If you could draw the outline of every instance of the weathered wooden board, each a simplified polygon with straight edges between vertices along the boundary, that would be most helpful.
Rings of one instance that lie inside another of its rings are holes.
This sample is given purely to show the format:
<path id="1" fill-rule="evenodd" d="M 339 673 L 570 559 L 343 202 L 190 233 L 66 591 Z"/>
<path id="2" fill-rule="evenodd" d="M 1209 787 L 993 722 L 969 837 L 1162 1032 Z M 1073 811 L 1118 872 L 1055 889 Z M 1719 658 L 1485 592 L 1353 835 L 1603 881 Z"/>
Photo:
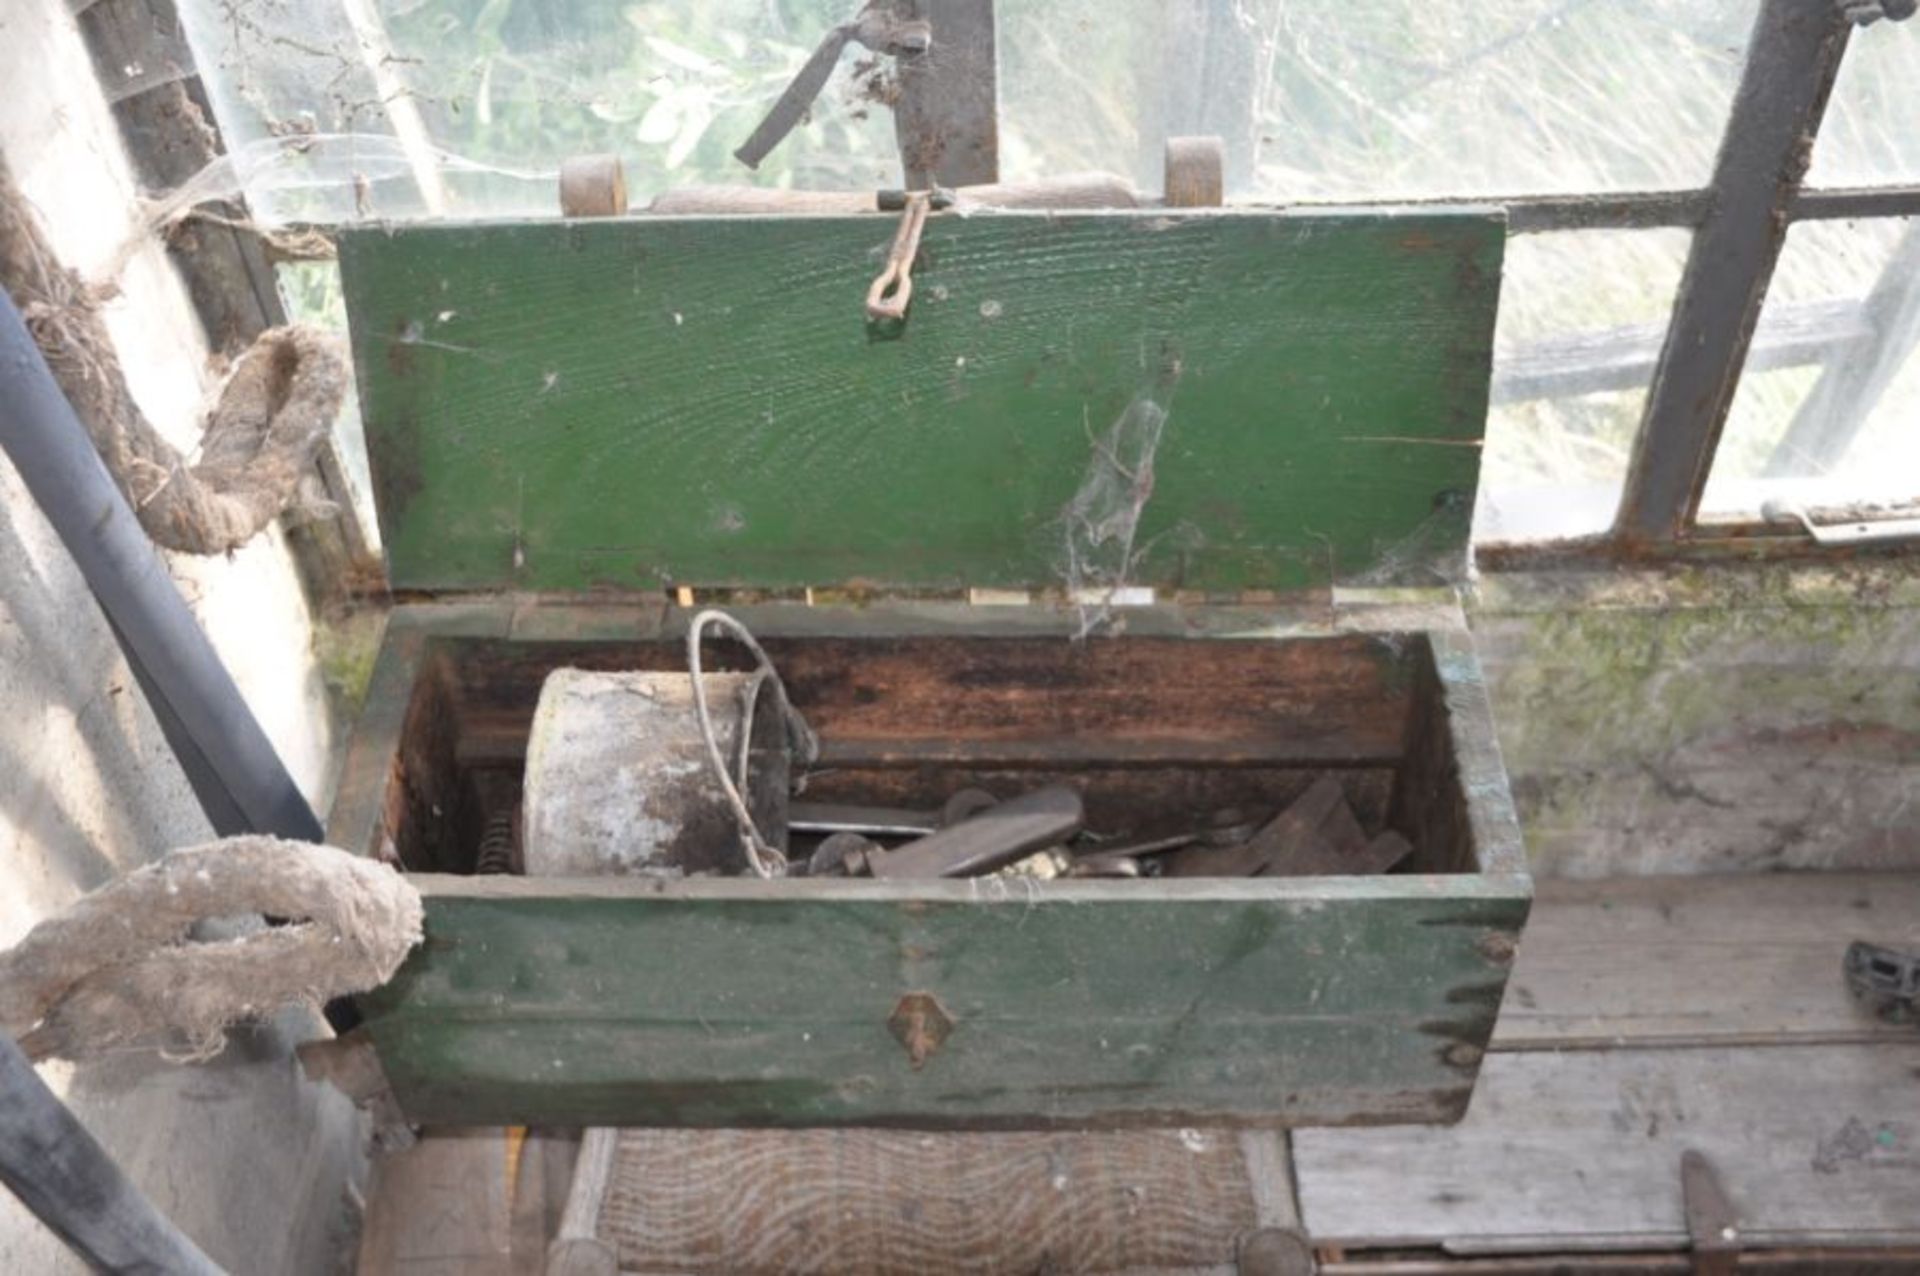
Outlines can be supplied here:
<path id="1" fill-rule="evenodd" d="M 1686 1239 L 1679 1184 L 1680 1154 L 1691 1147 L 1710 1157 L 1739 1213 L 1743 1237 L 1753 1245 L 1915 1243 L 1920 1230 L 1920 1040 L 1898 1044 L 1496 1053 L 1488 1056 L 1467 1119 L 1450 1129 L 1302 1130 L 1293 1139 L 1303 1219 L 1317 1243 L 1373 1247 L 1438 1244 L 1460 1251 L 1679 1247 Z"/>
<path id="2" fill-rule="evenodd" d="M 383 1152 L 374 1158 L 355 1270 L 356 1276 L 540 1276 L 548 1270 L 547 1251 L 567 1195 L 580 1134 L 519 1129 L 441 1128 L 422 1130 L 411 1147 Z"/>
<path id="3" fill-rule="evenodd" d="M 895 1125 L 978 1128 L 1450 1120 L 1464 1107 L 1506 974 L 1501 940 L 1518 932 L 1527 911 L 1527 879 L 1458 875 L 1342 879 L 1102 883 L 794 881 L 413 877 L 426 897 L 426 941 L 391 982 L 362 1001 L 383 1065 L 408 1116 L 420 1121 L 687 1126 Z M 917 1069 L 888 1023 L 903 995 L 930 993 L 953 1022 L 952 1032 Z"/>
<path id="4" fill-rule="evenodd" d="M 1755 1244 L 1920 1243 L 1920 1042 L 1912 1028 L 1880 1023 L 1852 1002 L 1840 972 L 1841 955 L 1852 938 L 1920 942 L 1920 877 L 1890 874 L 1779 874 L 1541 882 L 1494 1038 L 1467 1119 L 1453 1129 L 1302 1132 L 1294 1142 L 1302 1207 L 1317 1240 L 1377 1248 L 1406 1243 L 1485 1251 L 1675 1246 L 1684 1239 L 1678 1184 L 1678 1155 L 1693 1146 L 1713 1158 Z"/>
<path id="5" fill-rule="evenodd" d="M 515 1276 L 529 1269 L 515 1262 L 511 1223 L 515 1183 L 513 1156 L 515 1149 L 505 1130 L 495 1128 L 430 1132 L 408 1148 L 380 1156 L 375 1162 L 355 1269 L 360 1276 Z M 534 1252 L 544 1256 L 544 1243 Z"/>
<path id="6" fill-rule="evenodd" d="M 1496 212 L 1320 214 L 1123 212 L 935 218 L 924 237 L 912 315 L 897 333 L 869 329 L 861 302 L 895 229 L 888 217 L 655 219 L 351 228 L 338 237 L 356 361 L 393 584 L 398 588 L 651 589 L 667 584 L 798 586 L 857 581 L 897 587 L 1067 585 L 1067 535 L 1077 525 L 1100 586 L 1123 567 L 1137 583 L 1194 588 L 1296 588 L 1364 574 L 1383 560 L 1410 571 L 1462 548 L 1478 472 L 1504 229 Z M 1132 445 L 1155 413 L 1166 414 L 1146 464 Z M 1129 564 L 1123 522 L 1135 498 L 1145 501 Z"/>
<path id="7" fill-rule="evenodd" d="M 685 1131 L 623 1130 L 597 1232 L 616 1250 L 622 1273 L 731 1274 L 744 1272 L 913 1276 L 929 1272 L 1232 1273 L 1236 1237 L 1253 1227 L 1294 1221 L 1266 1217 L 1252 1175 L 1275 1158 L 1249 1155 L 1244 1143 L 1263 1140 L 1284 1159 L 1284 1136 L 1270 1132 L 1176 1131 L 926 1134 L 891 1131 Z"/>
<path id="8" fill-rule="evenodd" d="M 1422 642 L 1416 635 L 1341 635 L 1291 642 L 1154 638 L 1075 644 L 1040 637 L 896 638 L 876 633 L 863 640 L 762 638 L 791 693 L 822 736 L 826 766 L 1065 766 L 1093 764 L 1219 766 L 1266 764 L 1392 765 L 1402 753 Z M 464 705 L 463 758 L 516 759 L 522 755 L 541 686 L 553 668 L 685 670 L 685 641 L 548 644 L 517 641 L 467 644 L 457 663 L 455 693 Z M 731 668 L 728 654 L 715 650 L 707 667 Z"/>
<path id="9" fill-rule="evenodd" d="M 1915 1040 L 1913 1027 L 1881 1022 L 1852 1002 L 1841 973 L 1842 955 L 1856 937 L 1899 946 L 1920 946 L 1920 875 L 1803 873 L 1588 880 L 1542 880 L 1494 1036 L 1496 1050 L 1549 1050 L 1607 1045 L 1718 1045 Z"/>

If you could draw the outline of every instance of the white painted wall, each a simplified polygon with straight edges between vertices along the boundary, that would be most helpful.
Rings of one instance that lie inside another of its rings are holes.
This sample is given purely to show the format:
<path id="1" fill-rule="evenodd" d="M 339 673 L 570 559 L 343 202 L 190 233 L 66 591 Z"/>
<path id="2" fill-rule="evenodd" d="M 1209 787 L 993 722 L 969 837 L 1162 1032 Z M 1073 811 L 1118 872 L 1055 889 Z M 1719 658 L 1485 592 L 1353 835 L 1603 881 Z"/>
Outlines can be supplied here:
<path id="1" fill-rule="evenodd" d="M 39 918 L 96 885 L 171 848 L 207 840 L 212 834 L 76 568 L 6 460 L 0 458 L 0 947 L 12 944 Z M 209 1067 L 181 1067 L 141 1055 L 81 1068 L 48 1067 L 42 1071 L 147 1192 L 217 1259 L 239 1272 L 327 1271 L 339 1246 L 348 1176 L 359 1158 L 358 1120 L 338 1094 L 305 1083 L 289 1054 L 288 1032 L 310 1035 L 314 1025 L 297 1016 L 276 1030 L 253 1033 Z M 5 0 L 0 5 L 0 147 L 66 263 L 99 282 L 137 224 L 136 184 L 80 36 L 63 0 Z M 312 652 L 309 616 L 285 546 L 276 528 L 228 559 L 172 558 L 168 566 L 293 775 L 319 810 L 330 797 L 334 728 Z M 217 378 L 188 298 L 157 241 L 148 235 L 129 259 L 105 316 L 136 400 L 177 446 L 191 447 Z M 0 1271 L 30 1273 L 82 1270 L 11 1197 L 0 1192 Z"/>

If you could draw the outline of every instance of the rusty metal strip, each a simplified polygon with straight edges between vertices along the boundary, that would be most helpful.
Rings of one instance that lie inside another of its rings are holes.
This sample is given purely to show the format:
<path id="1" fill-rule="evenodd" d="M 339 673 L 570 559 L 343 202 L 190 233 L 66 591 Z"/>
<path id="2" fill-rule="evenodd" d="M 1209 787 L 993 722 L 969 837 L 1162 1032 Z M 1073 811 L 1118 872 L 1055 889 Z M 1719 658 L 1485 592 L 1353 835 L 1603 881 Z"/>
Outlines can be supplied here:
<path id="1" fill-rule="evenodd" d="M 895 121 L 906 187 L 917 189 L 982 185 L 998 183 L 997 57 L 994 0 L 901 0 L 898 8 L 903 17 L 928 21 L 931 41 L 925 50 L 901 52 L 898 57 L 900 95 L 895 107 Z"/>
<path id="2" fill-rule="evenodd" d="M 760 162 L 799 124 L 832 75 L 847 44 L 855 42 L 881 55 L 899 57 L 911 52 L 925 52 L 928 38 L 926 22 L 904 17 L 884 4 L 870 3 L 855 18 L 830 30 L 745 143 L 734 152 L 736 158 L 749 168 L 757 169 Z"/>
<path id="3" fill-rule="evenodd" d="M 1613 195 L 1562 195 L 1524 196 L 1490 201 L 1507 207 L 1510 233 L 1518 234 L 1594 229 L 1630 229 L 1696 226 L 1705 219 L 1712 198 L 1707 190 L 1685 190 L 1622 193 Z"/>

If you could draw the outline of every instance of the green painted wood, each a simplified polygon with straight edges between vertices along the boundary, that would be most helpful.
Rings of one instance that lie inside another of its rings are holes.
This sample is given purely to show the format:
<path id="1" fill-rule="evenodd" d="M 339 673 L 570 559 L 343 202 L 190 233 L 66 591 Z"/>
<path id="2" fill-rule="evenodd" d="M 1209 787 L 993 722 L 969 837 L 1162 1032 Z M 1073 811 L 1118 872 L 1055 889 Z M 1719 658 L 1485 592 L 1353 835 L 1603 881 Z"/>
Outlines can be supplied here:
<path id="1" fill-rule="evenodd" d="M 793 586 L 859 582 L 895 587 L 1064 585 L 1069 508 L 1093 475 L 1111 480 L 1084 511 L 1083 533 L 1145 494 L 1130 579 L 1163 587 L 1301 589 L 1460 552 L 1477 477 L 1503 241 L 1495 212 L 1322 214 L 1138 212 L 937 217 L 926 230 L 911 318 L 894 332 L 869 327 L 861 301 L 894 230 L 891 218 L 657 218 L 348 229 L 338 243 L 392 582 L 399 588 L 654 589 L 664 584 Z M 1099 444 L 1135 404 L 1166 411 L 1155 462 L 1115 478 Z M 1096 552 L 1095 586 L 1108 583 L 1124 557 L 1117 537 Z"/>
<path id="2" fill-rule="evenodd" d="M 1451 1121 L 1463 1113 L 1507 975 L 1504 959 L 1528 912 L 1526 878 L 1461 877 L 1128 883 L 633 881 L 415 877 L 426 898 L 426 940 L 392 982 L 362 1002 L 385 1072 L 410 1119 L 427 1123 L 710 1126 L 901 1125 L 936 1128 Z M 947 1040 L 916 1070 L 887 1024 L 901 996 L 931 993 L 955 1021 Z"/>

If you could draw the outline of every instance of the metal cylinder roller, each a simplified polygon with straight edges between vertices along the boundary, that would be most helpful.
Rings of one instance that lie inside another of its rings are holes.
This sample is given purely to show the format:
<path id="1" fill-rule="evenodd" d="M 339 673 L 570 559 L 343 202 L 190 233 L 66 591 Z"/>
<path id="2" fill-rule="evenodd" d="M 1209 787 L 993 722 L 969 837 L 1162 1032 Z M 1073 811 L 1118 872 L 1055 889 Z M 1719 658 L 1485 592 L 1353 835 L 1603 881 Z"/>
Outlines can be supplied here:
<path id="1" fill-rule="evenodd" d="M 525 782 L 523 858 L 530 876 L 657 875 L 742 872 L 745 861 L 738 824 L 712 769 L 694 706 L 692 678 L 686 672 L 598 672 L 567 668 L 554 671 L 544 682 L 529 741 Z M 791 762 L 776 697 L 758 694 L 765 681 L 757 674 L 706 673 L 702 677 L 719 748 L 738 777 L 743 726 L 751 721 L 742 792 L 759 830 L 776 846 L 785 846 Z"/>

